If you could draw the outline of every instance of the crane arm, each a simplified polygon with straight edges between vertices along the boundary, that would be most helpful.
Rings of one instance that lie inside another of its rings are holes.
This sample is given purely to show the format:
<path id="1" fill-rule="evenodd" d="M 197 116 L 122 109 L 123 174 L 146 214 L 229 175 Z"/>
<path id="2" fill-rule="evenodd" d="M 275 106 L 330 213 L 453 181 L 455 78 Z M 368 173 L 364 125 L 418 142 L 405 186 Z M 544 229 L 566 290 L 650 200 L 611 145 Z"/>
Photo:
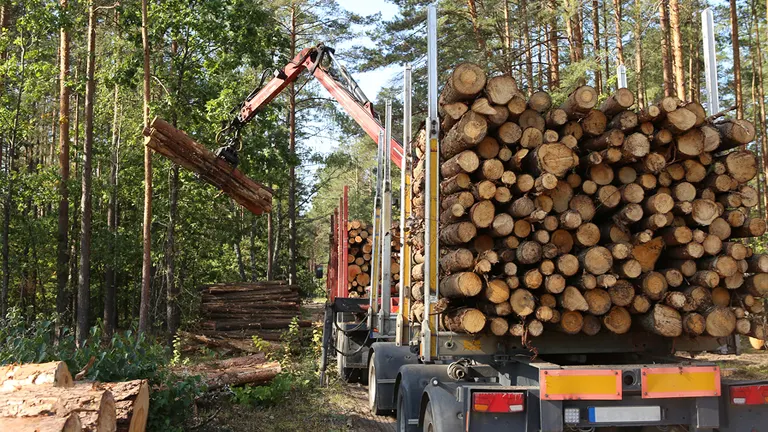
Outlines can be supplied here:
<path id="1" fill-rule="evenodd" d="M 326 89 L 330 94 L 378 145 L 383 145 L 379 142 L 379 133 L 383 128 L 381 122 L 372 105 L 354 80 L 349 74 L 344 66 L 338 63 L 333 56 L 333 49 L 320 44 L 318 46 L 304 49 L 287 65 L 283 69 L 278 71 L 272 79 L 260 89 L 249 96 L 242 104 L 231 126 L 238 129 L 250 121 L 268 104 L 284 90 L 287 86 L 296 81 L 303 72 L 308 70 Z M 401 145 L 396 139 L 392 139 L 390 157 L 397 166 L 402 168 L 403 158 L 403 149 Z M 235 153 L 233 164 L 237 164 L 237 157 Z M 221 154 L 225 159 L 230 160 L 226 154 Z"/>

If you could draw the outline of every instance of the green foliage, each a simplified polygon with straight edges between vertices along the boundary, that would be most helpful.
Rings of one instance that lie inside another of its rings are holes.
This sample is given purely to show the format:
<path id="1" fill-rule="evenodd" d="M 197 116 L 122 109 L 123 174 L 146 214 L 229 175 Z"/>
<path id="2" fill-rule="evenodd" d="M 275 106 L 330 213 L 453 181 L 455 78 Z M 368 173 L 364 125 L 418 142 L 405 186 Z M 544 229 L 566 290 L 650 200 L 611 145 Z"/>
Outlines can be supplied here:
<path id="1" fill-rule="evenodd" d="M 291 373 L 280 373 L 268 385 L 262 386 L 250 386 L 236 387 L 232 388 L 233 398 L 236 403 L 266 406 L 274 405 L 283 400 L 292 392 L 307 388 L 312 380 L 299 374 Z"/>
<path id="2" fill-rule="evenodd" d="M 59 338 L 55 337 L 54 321 L 41 316 L 33 325 L 28 325 L 22 318 L 19 310 L 13 307 L 5 320 L 0 321 L 0 364 L 21 363 L 36 363 L 60 360 L 65 361 L 73 375 L 85 367 L 91 358 L 95 357 L 95 362 L 86 374 L 86 379 L 108 382 L 147 379 L 154 389 L 150 393 L 149 431 L 184 431 L 183 423 L 191 413 L 192 402 L 205 390 L 199 377 L 179 377 L 165 369 L 164 365 L 172 363 L 167 349 L 142 334 L 129 330 L 105 340 L 101 326 L 93 326 L 85 343 L 79 349 L 75 343 L 74 332 L 67 328 L 62 329 Z"/>

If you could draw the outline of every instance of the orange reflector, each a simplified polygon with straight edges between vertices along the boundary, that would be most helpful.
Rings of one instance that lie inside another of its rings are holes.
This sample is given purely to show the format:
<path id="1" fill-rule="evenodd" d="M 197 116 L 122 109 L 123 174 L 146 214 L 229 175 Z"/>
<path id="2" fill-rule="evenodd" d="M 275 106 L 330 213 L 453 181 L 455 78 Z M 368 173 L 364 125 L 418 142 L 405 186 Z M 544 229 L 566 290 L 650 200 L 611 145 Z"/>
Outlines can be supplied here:
<path id="1" fill-rule="evenodd" d="M 584 369 L 573 370 L 540 370 L 541 399 L 546 400 L 622 400 L 621 370 Z"/>
<path id="2" fill-rule="evenodd" d="M 642 380 L 642 398 L 709 397 L 721 395 L 720 370 L 718 366 L 694 366 L 694 367 L 660 368 L 641 368 Z"/>

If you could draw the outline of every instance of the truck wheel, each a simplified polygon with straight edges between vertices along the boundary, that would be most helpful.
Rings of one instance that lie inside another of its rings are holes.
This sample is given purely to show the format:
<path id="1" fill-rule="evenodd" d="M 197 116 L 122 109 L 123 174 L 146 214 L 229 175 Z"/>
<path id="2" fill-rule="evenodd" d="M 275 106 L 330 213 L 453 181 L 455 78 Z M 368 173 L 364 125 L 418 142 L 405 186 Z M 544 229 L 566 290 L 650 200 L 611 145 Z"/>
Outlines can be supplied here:
<path id="1" fill-rule="evenodd" d="M 375 365 L 375 351 L 371 356 L 369 363 L 368 374 L 368 396 L 369 408 L 372 413 L 376 415 L 381 415 L 385 414 L 385 410 L 379 409 L 379 398 L 377 386 L 377 381 Z"/>
<path id="2" fill-rule="evenodd" d="M 431 401 L 427 403 L 424 414 L 423 425 L 423 432 L 438 432 L 434 423 L 434 416 L 432 410 L 432 406 Z"/>
<path id="3" fill-rule="evenodd" d="M 407 411 L 405 405 L 405 398 L 402 389 L 398 393 L 396 410 L 396 414 L 397 432 L 412 432 L 413 427 L 409 428 L 407 416 Z"/>

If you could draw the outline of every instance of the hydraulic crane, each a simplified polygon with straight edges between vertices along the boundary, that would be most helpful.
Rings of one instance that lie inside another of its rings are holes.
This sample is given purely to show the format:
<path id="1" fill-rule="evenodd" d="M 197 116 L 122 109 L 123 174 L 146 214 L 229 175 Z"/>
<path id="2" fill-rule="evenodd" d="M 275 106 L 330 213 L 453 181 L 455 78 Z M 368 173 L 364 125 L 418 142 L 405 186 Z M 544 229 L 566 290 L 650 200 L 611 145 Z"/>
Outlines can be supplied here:
<path id="1" fill-rule="evenodd" d="M 244 101 L 232 111 L 237 114 L 219 133 L 219 141 L 225 144 L 216 150 L 216 155 L 236 167 L 239 162 L 238 150 L 240 142 L 240 134 L 243 127 L 257 116 L 260 111 L 280 94 L 290 84 L 297 81 L 303 72 L 307 71 L 318 80 L 329 93 L 377 144 L 381 146 L 380 137 L 383 127 L 379 117 L 370 101 L 343 65 L 338 62 L 334 56 L 335 50 L 321 43 L 316 46 L 304 49 L 283 68 L 276 71 L 274 77 L 264 85 L 250 93 Z M 397 166 L 401 168 L 403 159 L 403 148 L 396 139 L 392 139 L 390 157 Z"/>

